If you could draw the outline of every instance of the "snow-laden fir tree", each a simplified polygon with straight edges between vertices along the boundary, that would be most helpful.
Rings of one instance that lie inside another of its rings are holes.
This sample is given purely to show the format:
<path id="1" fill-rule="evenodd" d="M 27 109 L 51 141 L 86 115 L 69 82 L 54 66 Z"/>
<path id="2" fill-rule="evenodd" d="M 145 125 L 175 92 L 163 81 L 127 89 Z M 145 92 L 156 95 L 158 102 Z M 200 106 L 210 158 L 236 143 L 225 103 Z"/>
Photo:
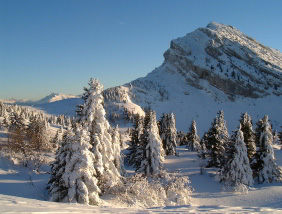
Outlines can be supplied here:
<path id="1" fill-rule="evenodd" d="M 51 144 L 52 148 L 57 149 L 59 146 L 62 140 L 62 136 L 59 132 L 59 131 L 58 129 L 54 137 L 51 141 Z"/>
<path id="2" fill-rule="evenodd" d="M 244 137 L 244 141 L 246 145 L 247 149 L 249 161 L 250 160 L 251 162 L 256 152 L 255 134 L 252 128 L 252 121 L 250 116 L 247 113 L 243 113 L 240 120 L 241 127 L 241 131 L 243 132 Z"/>
<path id="3" fill-rule="evenodd" d="M 185 133 L 181 131 L 177 131 L 177 144 L 178 146 L 187 145 L 187 137 Z"/>
<path id="4" fill-rule="evenodd" d="M 112 138 L 109 132 L 110 126 L 106 118 L 106 114 L 105 110 L 103 106 L 104 100 L 102 95 L 103 87 L 97 79 L 90 79 L 89 84 L 89 88 L 85 90 L 83 97 L 85 101 L 82 107 L 81 105 L 79 113 L 80 117 L 79 121 L 83 126 L 83 128 L 88 129 L 90 133 L 90 142 L 93 147 L 93 152 L 96 158 L 95 166 L 96 171 L 98 175 L 99 185 L 100 189 L 103 191 L 112 187 L 120 182 L 120 174 L 114 163 L 115 156 L 113 151 Z"/>
<path id="5" fill-rule="evenodd" d="M 144 119 L 138 114 L 137 114 L 134 116 L 133 127 L 130 134 L 131 138 L 129 148 L 128 147 L 129 152 L 127 156 L 127 158 L 129 165 L 131 165 L 137 168 L 139 168 L 143 157 L 143 150 L 141 142 L 141 136 L 143 133 L 143 125 Z"/>
<path id="6" fill-rule="evenodd" d="M 119 171 L 121 175 L 123 175 L 125 174 L 124 163 L 124 157 L 122 153 L 121 154 L 120 141 L 120 135 L 118 126 L 116 126 L 112 131 L 112 144 L 113 144 L 114 164 Z"/>
<path id="7" fill-rule="evenodd" d="M 207 142 L 206 146 L 208 153 L 209 159 L 207 167 L 220 167 L 224 164 L 225 158 L 225 147 L 227 146 L 228 140 L 229 137 L 228 132 L 224 118 L 224 112 L 220 111 L 217 116 L 214 120 L 211 127 L 207 133 Z"/>
<path id="8" fill-rule="evenodd" d="M 64 182 L 62 178 L 62 176 L 65 171 L 65 167 L 67 162 L 72 154 L 72 152 L 70 148 L 70 144 L 72 143 L 73 137 L 74 135 L 73 130 L 68 130 L 68 131 L 64 133 L 62 141 L 60 146 L 56 151 L 55 160 L 51 165 L 51 173 L 49 182 L 50 186 L 49 193 L 50 191 L 51 198 L 50 196 L 50 201 L 59 202 L 63 201 L 66 197 L 68 193 L 68 189 Z"/>
<path id="9" fill-rule="evenodd" d="M 162 164 L 164 152 L 162 148 L 162 143 L 159 134 L 159 132 L 156 119 L 156 113 L 151 110 L 150 110 L 146 112 L 146 113 L 144 121 L 144 130 L 142 136 L 141 135 L 141 140 L 143 148 L 143 157 L 139 168 L 135 169 L 139 172 L 143 173 L 146 175 L 151 175 L 159 173 L 162 167 Z"/>
<path id="10" fill-rule="evenodd" d="M 201 149 L 200 146 L 201 148 L 200 142 L 200 138 L 197 134 L 196 122 L 197 121 L 193 120 L 189 129 L 189 132 L 187 134 L 187 148 L 192 151 L 197 151 Z"/>
<path id="11" fill-rule="evenodd" d="M 248 185 L 246 186 L 251 186 L 253 185 L 253 181 L 252 170 L 250 166 L 247 150 L 246 146 L 244 142 L 244 136 L 242 131 L 241 130 L 241 124 L 240 127 L 236 132 L 236 135 L 232 138 L 235 139 L 235 140 L 233 148 L 228 160 L 225 164 L 220 170 L 219 173 L 219 180 L 227 185 L 235 186 L 241 184 Z"/>
<path id="12" fill-rule="evenodd" d="M 163 150 L 164 148 L 165 155 L 176 155 L 177 134 L 174 114 L 172 113 L 168 114 L 163 114 L 159 122 L 159 134 L 161 138 L 162 142 Z"/>
<path id="13" fill-rule="evenodd" d="M 206 132 L 205 132 L 202 139 L 200 141 L 200 147 L 199 147 L 197 156 L 201 159 L 206 159 L 207 157 L 207 152 L 208 154 L 206 146 L 208 140 L 208 136 Z"/>
<path id="14" fill-rule="evenodd" d="M 3 117 L 6 110 L 5 111 L 5 106 L 3 102 L 1 100 L 0 102 L 0 117 Z"/>
<path id="15" fill-rule="evenodd" d="M 51 196 L 50 200 L 53 201 L 79 203 L 95 205 L 99 204 L 100 200 L 99 196 L 100 190 L 98 186 L 98 181 L 96 177 L 97 175 L 93 163 L 95 163 L 95 159 L 94 155 L 91 150 L 92 146 L 90 143 L 90 138 L 89 138 L 87 129 L 83 129 L 80 125 L 76 126 L 75 134 L 73 135 L 66 136 L 63 143 L 56 156 L 56 162 L 52 165 L 51 178 L 50 182 L 51 186 L 50 190 Z"/>
<path id="16" fill-rule="evenodd" d="M 253 164 L 254 175 L 258 182 L 259 183 L 267 183 L 275 181 L 282 181 L 282 172 L 280 167 L 275 163 L 274 152 L 272 146 L 273 137 L 271 127 L 268 120 L 268 116 L 264 116 L 264 118 L 258 123 L 262 125 L 257 130 L 261 129 L 261 133 L 259 133 L 260 138 L 258 144 L 259 146 L 256 155 L 256 157 L 254 165 Z"/>

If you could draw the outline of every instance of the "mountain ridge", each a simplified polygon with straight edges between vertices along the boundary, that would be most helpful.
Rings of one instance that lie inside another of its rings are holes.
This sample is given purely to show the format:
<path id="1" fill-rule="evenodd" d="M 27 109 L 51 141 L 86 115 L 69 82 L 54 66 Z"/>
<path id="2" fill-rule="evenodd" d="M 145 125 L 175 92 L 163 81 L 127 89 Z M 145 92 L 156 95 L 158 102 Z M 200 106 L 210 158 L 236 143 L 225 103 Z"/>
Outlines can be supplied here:
<path id="1" fill-rule="evenodd" d="M 242 33 L 234 27 L 212 22 L 205 28 L 199 28 L 183 37 L 172 40 L 170 47 L 164 54 L 164 61 L 161 66 L 148 73 L 146 77 L 139 78 L 121 86 L 110 88 L 105 91 L 108 103 L 112 100 L 116 101 L 125 102 L 123 98 L 128 96 L 132 102 L 143 107 L 150 107 L 157 111 L 158 118 L 164 112 L 175 112 L 178 125 L 180 129 L 185 130 L 193 118 L 198 121 L 202 131 L 206 130 L 219 110 L 225 110 L 227 119 L 230 121 L 230 127 L 234 130 L 241 113 L 246 111 L 250 113 L 254 120 L 254 122 L 267 114 L 273 119 L 273 123 L 276 128 L 282 125 L 281 114 L 282 99 L 280 97 L 282 94 L 282 55 L 279 51 L 266 47 L 258 42 Z"/>
<path id="2" fill-rule="evenodd" d="M 158 118 L 163 113 L 174 112 L 176 116 L 176 122 L 177 128 L 183 131 L 187 131 L 188 127 L 193 119 L 197 121 L 197 126 L 201 135 L 208 129 L 218 110 L 224 110 L 230 130 L 235 130 L 238 125 L 238 120 L 243 112 L 248 112 L 252 117 L 254 123 L 267 114 L 272 121 L 273 129 L 279 129 L 282 124 L 282 98 L 282 55 L 279 51 L 263 46 L 234 27 L 212 22 L 205 28 L 199 28 L 183 37 L 171 41 L 170 47 L 164 54 L 164 62 L 145 77 L 141 77 L 123 85 L 104 90 L 105 105 L 108 115 L 122 115 L 124 107 L 130 112 L 145 114 L 141 108 L 149 107 L 156 110 Z M 75 114 L 75 105 L 82 103 L 82 99 L 74 98 L 38 105 L 39 108 L 55 114 L 65 113 L 69 114 Z"/>

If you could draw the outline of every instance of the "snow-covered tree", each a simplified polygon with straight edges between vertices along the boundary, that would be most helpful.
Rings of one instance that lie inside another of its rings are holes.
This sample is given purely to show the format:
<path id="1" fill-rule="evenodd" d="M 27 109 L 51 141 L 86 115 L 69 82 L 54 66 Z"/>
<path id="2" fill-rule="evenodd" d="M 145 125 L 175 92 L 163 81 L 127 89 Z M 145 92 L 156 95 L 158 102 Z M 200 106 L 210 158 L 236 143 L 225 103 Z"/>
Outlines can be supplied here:
<path id="1" fill-rule="evenodd" d="M 41 118 L 42 117 L 36 116 L 32 116 L 30 119 L 30 121 L 27 128 L 27 134 L 29 142 L 29 143 L 35 151 L 41 152 L 39 151 L 47 151 L 51 149 L 52 147 L 52 145 L 50 143 L 50 139 L 49 130 L 46 121 Z"/>
<path id="2" fill-rule="evenodd" d="M 252 126 L 252 121 L 250 116 L 246 113 L 243 113 L 240 120 L 241 127 L 241 131 L 243 132 L 244 137 L 244 141 L 246 145 L 248 154 L 249 161 L 250 160 L 251 162 L 256 152 L 255 134 L 253 131 Z"/>
<path id="3" fill-rule="evenodd" d="M 131 137 L 130 144 L 129 149 L 128 147 L 129 152 L 127 156 L 128 161 L 129 165 L 133 165 L 134 167 L 139 168 L 143 157 L 143 149 L 141 143 L 141 136 L 143 133 L 143 123 L 144 121 L 142 117 L 138 114 L 137 113 L 134 117 L 134 121 L 132 130 L 131 131 Z"/>
<path id="4" fill-rule="evenodd" d="M 200 147 L 199 147 L 197 156 L 201 159 L 206 159 L 207 157 L 207 152 L 208 154 L 206 146 L 208 140 L 208 136 L 206 132 L 205 132 L 203 137 L 200 142 Z"/>
<path id="5" fill-rule="evenodd" d="M 55 149 L 57 149 L 62 140 L 62 136 L 59 132 L 59 130 L 58 130 L 55 135 L 54 137 L 51 141 L 51 146 Z"/>
<path id="6" fill-rule="evenodd" d="M 161 138 L 164 151 L 166 155 L 176 155 L 177 133 L 175 125 L 175 118 L 173 113 L 169 113 L 171 114 L 163 114 L 159 122 L 159 134 Z"/>
<path id="7" fill-rule="evenodd" d="M 58 151 L 56 156 L 56 160 L 52 166 L 51 173 L 51 178 L 49 183 L 51 183 L 50 191 L 51 195 L 50 201 L 64 202 L 81 203 L 85 204 L 98 205 L 100 202 L 99 193 L 101 192 L 98 186 L 97 174 L 93 163 L 95 163 L 95 159 L 94 155 L 91 150 L 92 146 L 90 143 L 90 139 L 87 132 L 87 129 L 83 129 L 79 124 L 76 128 L 75 135 L 69 134 L 65 137 L 61 147 Z"/>
<path id="8" fill-rule="evenodd" d="M 196 122 L 194 119 L 191 124 L 191 128 L 190 126 L 189 131 L 187 134 L 187 139 L 188 141 L 187 148 L 192 151 L 197 151 L 202 148 L 199 147 L 201 147 L 200 142 L 200 138 L 197 134 Z"/>
<path id="9" fill-rule="evenodd" d="M 122 153 L 121 154 L 120 141 L 120 135 L 118 126 L 116 126 L 112 131 L 112 142 L 113 144 L 114 164 L 119 171 L 121 175 L 123 175 L 125 174 L 124 163 L 124 157 Z"/>
<path id="10" fill-rule="evenodd" d="M 160 169 L 162 168 L 162 164 L 164 152 L 162 148 L 162 143 L 159 134 L 159 132 L 156 119 L 156 113 L 151 110 L 146 112 L 144 123 L 144 131 L 141 137 L 141 139 L 143 147 L 143 158 L 140 167 L 136 169 L 138 170 L 136 171 L 141 172 L 146 175 L 150 175 L 159 173 Z"/>
<path id="11" fill-rule="evenodd" d="M 177 145 L 182 146 L 183 145 L 187 145 L 187 137 L 185 133 L 181 131 L 177 131 Z"/>
<path id="12" fill-rule="evenodd" d="M 274 153 L 272 146 L 273 137 L 271 127 L 268 120 L 268 116 L 263 116 L 265 117 L 261 120 L 260 120 L 258 124 L 262 125 L 256 130 L 261 130 L 261 133 L 258 134 L 260 137 L 258 144 L 259 146 L 256 155 L 256 157 L 254 165 L 253 164 L 254 175 L 259 183 L 267 183 L 275 181 L 282 181 L 282 173 L 281 168 L 279 168 L 275 162 Z"/>
<path id="13" fill-rule="evenodd" d="M 252 170 L 250 166 L 247 150 L 246 146 L 244 142 L 244 136 L 240 125 L 240 127 L 237 131 L 235 137 L 235 141 L 232 153 L 231 154 L 228 161 L 225 164 L 220 170 L 219 173 L 219 178 L 221 182 L 223 182 L 228 185 L 235 186 L 241 184 L 248 185 L 246 186 L 251 186 L 253 185 L 253 181 Z"/>
<path id="14" fill-rule="evenodd" d="M 89 88 L 85 90 L 83 97 L 85 101 L 83 105 L 80 108 L 80 118 L 79 120 L 83 127 L 84 128 L 89 130 L 90 134 L 90 142 L 93 147 L 93 152 L 96 158 L 96 164 L 95 164 L 99 182 L 99 186 L 102 191 L 111 187 L 112 187 L 120 182 L 120 174 L 114 163 L 115 156 L 113 151 L 112 138 L 110 132 L 110 126 L 106 118 L 106 114 L 105 110 L 103 106 L 104 100 L 102 95 L 103 87 L 97 79 L 90 79 L 89 84 Z"/>
<path id="15" fill-rule="evenodd" d="M 5 113 L 6 109 L 6 105 L 1 101 L 0 102 L 0 117 L 3 117 Z"/>
<path id="16" fill-rule="evenodd" d="M 212 167 L 212 166 L 216 167 L 220 167 L 224 164 L 225 158 L 225 147 L 227 146 L 228 138 L 229 138 L 225 120 L 224 119 L 224 112 L 220 111 L 217 116 L 214 120 L 211 127 L 207 133 L 207 142 L 206 146 L 208 153 L 209 159 L 208 163 L 208 167 Z"/>

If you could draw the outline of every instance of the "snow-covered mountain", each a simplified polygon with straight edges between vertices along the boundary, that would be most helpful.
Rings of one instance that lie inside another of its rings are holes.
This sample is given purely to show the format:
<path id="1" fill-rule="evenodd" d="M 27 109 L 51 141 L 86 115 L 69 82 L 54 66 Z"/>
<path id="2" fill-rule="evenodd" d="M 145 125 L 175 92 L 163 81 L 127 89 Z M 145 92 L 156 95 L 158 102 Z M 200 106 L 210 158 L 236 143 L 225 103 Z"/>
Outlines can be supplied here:
<path id="1" fill-rule="evenodd" d="M 108 102 L 114 102 L 118 101 L 123 103 L 132 102 L 143 107 L 149 106 L 157 111 L 159 117 L 161 113 L 173 111 L 176 115 L 177 127 L 185 131 L 193 118 L 195 119 L 201 131 L 207 130 L 216 114 L 217 111 L 223 109 L 229 126 L 233 131 L 236 127 L 241 113 L 247 111 L 252 117 L 255 122 L 265 114 L 268 114 L 275 128 L 279 128 L 282 124 L 282 100 L 280 96 L 282 95 L 282 54 L 278 51 L 264 46 L 258 42 L 242 33 L 234 27 L 212 22 L 205 28 L 200 28 L 185 36 L 171 41 L 170 47 L 164 54 L 164 63 L 159 67 L 154 70 L 145 77 L 137 79 L 121 87 L 110 88 L 105 91 L 105 97 Z"/>
<path id="2" fill-rule="evenodd" d="M 47 96 L 40 100 L 34 102 L 34 104 L 41 104 L 54 102 L 66 99 L 74 98 L 78 98 L 78 96 L 72 95 L 68 95 L 60 93 L 51 93 L 51 94 Z"/>
<path id="3" fill-rule="evenodd" d="M 205 28 L 200 28 L 185 36 L 171 41 L 170 47 L 164 54 L 164 63 L 146 76 L 135 80 L 122 86 L 113 87 L 104 91 L 105 105 L 108 117 L 124 118 L 124 107 L 129 112 L 144 114 L 142 107 L 150 107 L 157 111 L 157 118 L 163 113 L 174 112 L 176 116 L 176 125 L 179 130 L 186 131 L 192 120 L 196 120 L 198 130 L 201 136 L 207 130 L 219 110 L 224 110 L 229 132 L 236 129 L 242 112 L 247 112 L 251 115 L 254 124 L 266 114 L 268 114 L 274 128 L 279 130 L 282 125 L 282 98 L 282 54 L 278 51 L 264 46 L 233 27 L 212 22 Z M 60 114 L 75 115 L 75 105 L 83 103 L 83 99 L 77 98 L 67 99 L 71 96 L 52 94 L 32 105 L 52 114 Z"/>
<path id="4" fill-rule="evenodd" d="M 72 95 L 68 95 L 60 93 L 51 93 L 51 94 L 39 100 L 35 101 L 33 101 L 25 99 L 10 99 L 6 100 L 2 99 L 2 100 L 0 99 L 3 103 L 11 104 L 24 105 L 38 105 L 50 103 L 60 101 L 65 99 L 78 98 L 80 97 L 78 96 Z"/>
<path id="5" fill-rule="evenodd" d="M 0 103 L 1 102 L 8 104 L 23 103 L 33 102 L 27 99 L 18 99 L 12 98 L 10 99 L 0 99 Z"/>

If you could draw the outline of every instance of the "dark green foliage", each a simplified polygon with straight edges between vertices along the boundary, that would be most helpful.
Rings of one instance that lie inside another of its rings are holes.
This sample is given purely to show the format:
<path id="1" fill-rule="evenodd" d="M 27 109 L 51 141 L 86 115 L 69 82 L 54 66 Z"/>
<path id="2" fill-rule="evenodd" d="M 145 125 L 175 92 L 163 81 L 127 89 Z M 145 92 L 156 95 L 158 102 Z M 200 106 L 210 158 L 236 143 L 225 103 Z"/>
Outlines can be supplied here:
<path id="1" fill-rule="evenodd" d="M 224 115 L 223 111 L 220 111 L 217 116 L 214 120 L 210 129 L 207 133 L 207 142 L 206 146 L 208 153 L 209 160 L 208 163 L 207 167 L 220 167 L 224 164 L 225 160 L 225 148 L 227 147 L 228 137 L 228 131 L 226 127 L 226 123 L 224 119 Z"/>
<path id="2" fill-rule="evenodd" d="M 253 133 L 252 125 L 252 121 L 250 116 L 246 113 L 243 113 L 240 120 L 241 127 L 241 131 L 243 132 L 244 137 L 244 141 L 246 145 L 247 149 L 248 157 L 250 161 L 250 163 L 252 159 L 256 152 L 256 142 L 255 144 L 256 138 L 254 131 Z"/>
<path id="3" fill-rule="evenodd" d="M 141 140 L 141 136 L 143 132 L 143 118 L 138 114 L 134 116 L 133 130 L 132 128 L 131 133 L 131 138 L 130 145 L 128 149 L 130 151 L 128 155 L 127 154 L 127 158 L 129 165 L 131 165 L 137 168 L 139 167 L 141 163 L 143 150 L 142 151 Z"/>
<path id="4" fill-rule="evenodd" d="M 169 114 L 163 114 L 158 124 L 159 130 L 159 134 L 161 138 L 162 142 L 163 150 L 164 148 L 165 155 L 176 155 L 176 149 L 177 133 L 175 125 L 175 119 L 173 113 Z"/>

